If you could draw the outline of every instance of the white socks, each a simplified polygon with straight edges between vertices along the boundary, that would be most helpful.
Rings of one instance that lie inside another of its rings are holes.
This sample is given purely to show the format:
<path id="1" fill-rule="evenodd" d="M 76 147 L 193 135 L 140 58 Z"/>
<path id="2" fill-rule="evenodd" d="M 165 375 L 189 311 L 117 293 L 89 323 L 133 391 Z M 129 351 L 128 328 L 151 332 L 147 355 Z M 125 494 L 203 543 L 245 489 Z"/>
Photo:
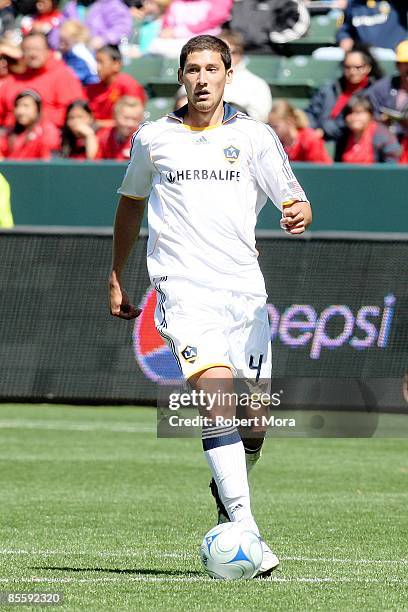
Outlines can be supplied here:
<path id="1" fill-rule="evenodd" d="M 243 521 L 253 531 L 259 535 L 259 531 L 251 513 L 245 451 L 236 427 L 226 428 L 209 427 L 203 429 L 203 449 L 212 474 L 217 485 L 219 495 L 232 522 Z"/>

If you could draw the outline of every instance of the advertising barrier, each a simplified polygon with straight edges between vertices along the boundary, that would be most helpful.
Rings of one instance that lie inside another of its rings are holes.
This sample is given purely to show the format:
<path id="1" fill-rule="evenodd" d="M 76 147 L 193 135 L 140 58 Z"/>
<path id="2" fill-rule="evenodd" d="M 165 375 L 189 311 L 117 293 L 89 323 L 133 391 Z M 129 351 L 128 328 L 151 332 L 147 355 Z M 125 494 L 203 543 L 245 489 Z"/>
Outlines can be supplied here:
<path id="1" fill-rule="evenodd" d="M 106 403 L 156 404 L 158 386 L 180 383 L 181 376 L 171 351 L 155 329 L 153 317 L 157 294 L 150 285 L 145 264 L 146 236 L 140 238 L 131 256 L 124 282 L 130 297 L 144 309 L 137 320 L 129 322 L 110 317 L 107 302 L 107 279 L 111 256 L 111 236 L 108 232 L 86 233 L 75 228 L 54 233 L 44 230 L 33 232 L 3 232 L 0 241 L 1 273 L 1 354 L 0 399 L 13 400 Z M 258 238 L 259 261 L 266 280 L 273 358 L 273 377 L 279 387 L 285 387 L 292 405 L 300 406 L 315 403 L 351 408 L 369 404 L 379 410 L 404 411 L 408 406 L 404 393 L 404 377 L 408 367 L 408 288 L 407 279 L 408 239 L 334 238 L 291 238 L 278 233 Z"/>
<path id="2" fill-rule="evenodd" d="M 82 160 L 23 161 L 16 162 L 3 160 L 1 172 L 10 184 L 14 223 L 18 226 L 71 226 L 112 227 L 118 197 L 116 191 L 121 183 L 127 164 L 114 161 L 89 162 Z M 408 231 L 408 209 L 404 195 L 408 192 L 408 166 L 394 164 L 353 165 L 343 164 L 322 165 L 306 163 L 293 163 L 293 170 L 314 207 L 313 231 L 395 232 Z M 257 227 L 263 230 L 279 230 L 279 212 L 269 201 L 259 215 Z M 388 214 L 390 201 L 392 201 L 392 214 Z"/>

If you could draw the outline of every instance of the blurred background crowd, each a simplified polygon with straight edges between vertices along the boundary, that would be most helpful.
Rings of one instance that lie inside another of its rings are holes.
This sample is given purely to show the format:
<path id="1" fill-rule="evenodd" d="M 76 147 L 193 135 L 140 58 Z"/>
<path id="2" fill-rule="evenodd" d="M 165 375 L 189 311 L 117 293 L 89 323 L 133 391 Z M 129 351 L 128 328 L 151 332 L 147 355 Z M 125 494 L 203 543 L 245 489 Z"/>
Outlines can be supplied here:
<path id="1" fill-rule="evenodd" d="M 381 163 L 408 163 L 408 2 L 395 0 L 136 0 L 0 0 L 0 159 L 16 160 L 62 158 L 81 160 L 125 160 L 129 157 L 131 136 L 145 119 L 153 120 L 186 103 L 185 93 L 177 84 L 177 60 L 182 45 L 193 36 L 209 33 L 223 38 L 233 53 L 234 82 L 226 88 L 226 100 L 255 119 L 268 123 L 275 130 L 291 160 L 324 164 L 339 162 L 362 164 Z"/>

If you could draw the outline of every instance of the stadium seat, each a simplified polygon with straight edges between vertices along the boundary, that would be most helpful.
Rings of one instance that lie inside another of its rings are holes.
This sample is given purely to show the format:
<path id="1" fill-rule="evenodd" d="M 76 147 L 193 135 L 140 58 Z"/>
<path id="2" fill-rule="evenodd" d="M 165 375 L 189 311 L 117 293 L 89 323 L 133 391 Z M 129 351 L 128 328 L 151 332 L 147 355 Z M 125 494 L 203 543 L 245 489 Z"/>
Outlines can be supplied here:
<path id="1" fill-rule="evenodd" d="M 154 55 L 132 59 L 129 63 L 124 65 L 122 69 L 125 72 L 129 74 L 144 86 L 148 85 L 151 81 L 160 76 L 162 70 L 163 58 L 160 56 L 152 56 Z"/>
<path id="2" fill-rule="evenodd" d="M 177 80 L 178 60 L 173 59 L 163 58 L 159 74 L 153 75 L 149 82 L 149 90 L 152 95 L 156 97 L 171 97 L 175 95 L 180 86 Z"/>
<path id="3" fill-rule="evenodd" d="M 145 110 L 145 120 L 154 121 L 162 117 L 173 110 L 174 101 L 173 97 L 168 98 L 160 97 L 155 98 L 151 98 L 147 103 Z"/>
<path id="4" fill-rule="evenodd" d="M 280 97 L 305 98 L 311 95 L 313 91 L 328 81 L 335 79 L 338 75 L 340 70 L 338 61 L 325 61 L 317 60 L 311 57 L 301 55 L 282 59 L 278 77 L 269 81 L 271 89 L 273 95 Z"/>
<path id="5" fill-rule="evenodd" d="M 177 81 L 177 77 L 179 62 L 177 59 L 163 58 L 163 62 L 160 75 L 163 78 L 172 79 Z"/>
<path id="6" fill-rule="evenodd" d="M 337 27 L 337 16 L 334 12 L 327 15 L 321 15 L 312 17 L 309 29 L 305 36 L 299 39 L 286 44 L 285 46 L 285 50 L 293 54 L 302 54 L 309 55 L 317 48 L 324 46 L 331 46 L 336 44 L 335 39 Z"/>
<path id="7" fill-rule="evenodd" d="M 279 70 L 282 58 L 280 56 L 266 55 L 250 55 L 246 56 L 247 67 L 250 71 L 264 79 L 268 82 L 272 79 L 277 77 Z"/>
<path id="8" fill-rule="evenodd" d="M 289 104 L 295 108 L 304 109 L 308 104 L 310 100 L 310 98 L 284 98 Z M 277 102 L 278 100 L 283 98 L 273 97 L 273 103 Z"/>
<path id="9" fill-rule="evenodd" d="M 394 61 L 387 61 L 383 60 L 378 62 L 384 73 L 384 76 L 391 76 L 397 73 L 396 65 Z"/>

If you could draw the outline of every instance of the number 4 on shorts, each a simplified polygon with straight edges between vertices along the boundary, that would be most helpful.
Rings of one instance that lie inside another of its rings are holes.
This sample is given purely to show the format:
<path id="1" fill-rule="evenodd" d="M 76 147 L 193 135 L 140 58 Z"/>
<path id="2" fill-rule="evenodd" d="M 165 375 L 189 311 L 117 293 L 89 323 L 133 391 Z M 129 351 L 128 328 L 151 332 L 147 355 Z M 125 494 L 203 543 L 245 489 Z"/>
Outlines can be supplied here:
<path id="1" fill-rule="evenodd" d="M 260 354 L 258 362 L 258 364 L 254 364 L 254 356 L 250 354 L 249 364 L 249 368 L 252 370 L 256 370 L 257 374 L 256 377 L 255 382 L 258 382 L 259 380 L 263 358 L 263 354 Z"/>

